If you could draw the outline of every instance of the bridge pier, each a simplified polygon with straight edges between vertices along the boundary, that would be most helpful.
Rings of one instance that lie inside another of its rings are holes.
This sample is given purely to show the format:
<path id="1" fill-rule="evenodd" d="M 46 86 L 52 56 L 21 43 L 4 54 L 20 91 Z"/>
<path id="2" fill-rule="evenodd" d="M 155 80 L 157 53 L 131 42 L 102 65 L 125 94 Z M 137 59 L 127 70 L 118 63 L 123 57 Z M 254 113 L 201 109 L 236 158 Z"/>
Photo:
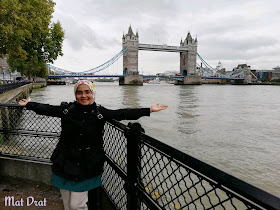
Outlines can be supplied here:
<path id="1" fill-rule="evenodd" d="M 227 79 L 202 79 L 202 84 L 227 84 L 227 82 L 228 84 Z"/>
<path id="2" fill-rule="evenodd" d="M 141 75 L 124 75 L 124 77 L 120 77 L 119 80 L 119 85 L 134 85 L 143 86 L 143 76 Z"/>
<path id="3" fill-rule="evenodd" d="M 174 84 L 177 85 L 200 85 L 202 84 L 202 80 L 201 76 L 184 76 L 184 80 L 182 81 L 176 80 Z"/>

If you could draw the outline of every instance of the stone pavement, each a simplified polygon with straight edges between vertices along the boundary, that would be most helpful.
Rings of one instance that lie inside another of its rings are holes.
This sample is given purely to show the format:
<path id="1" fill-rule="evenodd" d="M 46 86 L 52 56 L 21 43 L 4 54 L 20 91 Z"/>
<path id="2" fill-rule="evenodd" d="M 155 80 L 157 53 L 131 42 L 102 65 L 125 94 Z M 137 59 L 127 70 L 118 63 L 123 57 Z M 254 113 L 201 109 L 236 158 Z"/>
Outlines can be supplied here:
<path id="1" fill-rule="evenodd" d="M 12 178 L 0 177 L 0 210 L 13 210 L 17 209 L 17 210 L 21 209 L 26 210 L 37 210 L 41 209 L 46 210 L 63 210 L 63 203 L 58 189 L 48 185 L 29 181 Z M 10 196 L 10 206 L 9 204 L 7 196 Z M 6 207 L 5 204 L 5 196 L 6 198 Z M 29 204 L 31 206 L 26 206 Z M 37 205 L 36 207 L 35 202 Z"/>

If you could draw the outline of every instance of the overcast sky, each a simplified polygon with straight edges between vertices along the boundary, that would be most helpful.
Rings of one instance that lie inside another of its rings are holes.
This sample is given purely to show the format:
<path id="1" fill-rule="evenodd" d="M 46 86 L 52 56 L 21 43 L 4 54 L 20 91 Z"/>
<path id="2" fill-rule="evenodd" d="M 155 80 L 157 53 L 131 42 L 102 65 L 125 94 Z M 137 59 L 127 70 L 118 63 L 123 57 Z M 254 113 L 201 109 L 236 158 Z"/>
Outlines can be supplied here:
<path id="1" fill-rule="evenodd" d="M 63 44 L 63 50 L 64 56 L 58 58 L 53 65 L 60 68 L 72 71 L 85 71 L 103 64 L 119 52 L 122 48 L 122 35 L 127 33 L 130 24 L 135 34 L 138 30 L 140 44 L 163 44 L 179 46 L 181 38 L 185 39 L 189 30 L 193 37 L 198 39 L 198 52 L 213 68 L 221 61 L 226 70 L 231 70 L 239 64 L 247 63 L 254 69 L 270 69 L 280 65 L 280 0 L 237 0 L 233 1 L 229 0 L 198 0 L 194 1 L 174 0 L 99 0 L 54 0 L 56 3 L 53 21 L 60 21 L 65 32 L 66 37 Z M 156 52 L 150 51 L 139 51 L 139 73 L 152 74 L 172 70 L 179 70 L 179 53 Z M 122 74 L 122 57 L 112 66 L 101 74 Z"/>

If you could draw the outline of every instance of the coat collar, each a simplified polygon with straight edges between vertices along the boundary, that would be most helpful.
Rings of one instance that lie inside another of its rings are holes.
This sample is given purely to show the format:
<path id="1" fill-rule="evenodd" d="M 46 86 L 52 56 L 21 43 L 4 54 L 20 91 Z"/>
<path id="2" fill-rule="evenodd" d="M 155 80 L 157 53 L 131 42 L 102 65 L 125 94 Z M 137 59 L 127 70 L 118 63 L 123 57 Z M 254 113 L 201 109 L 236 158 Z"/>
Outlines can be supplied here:
<path id="1" fill-rule="evenodd" d="M 79 104 L 76 100 L 74 103 L 76 103 L 74 104 L 78 106 L 76 107 L 78 107 L 85 110 L 91 110 L 96 109 L 97 106 L 95 102 L 94 102 L 90 105 L 83 105 Z"/>

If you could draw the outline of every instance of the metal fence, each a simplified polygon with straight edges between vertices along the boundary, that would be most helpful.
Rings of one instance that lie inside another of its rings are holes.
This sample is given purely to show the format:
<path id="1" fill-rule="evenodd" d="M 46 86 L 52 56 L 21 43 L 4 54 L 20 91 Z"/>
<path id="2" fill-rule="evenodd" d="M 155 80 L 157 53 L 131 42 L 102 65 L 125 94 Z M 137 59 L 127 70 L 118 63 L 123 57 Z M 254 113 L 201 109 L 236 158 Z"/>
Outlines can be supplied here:
<path id="1" fill-rule="evenodd" d="M 31 82 L 16 82 L 16 83 L 0 84 L 0 94 L 4 93 L 5 92 L 9 91 L 13 89 L 15 89 L 19 87 L 30 83 Z"/>
<path id="2" fill-rule="evenodd" d="M 144 134 L 138 124 L 130 124 L 127 126 L 116 121 L 106 122 L 104 129 L 104 149 L 107 157 L 102 178 L 102 182 L 103 188 L 116 209 L 142 210 L 151 209 L 260 209 L 280 209 L 280 199 L 268 193 L 219 170 Z M 0 155 L 4 157 L 25 159 L 42 162 L 50 162 L 49 158 L 58 141 L 60 132 L 60 119 L 58 118 L 37 115 L 32 111 L 27 110 L 15 105 L 0 104 L 0 110 L 1 114 L 0 123 Z"/>

